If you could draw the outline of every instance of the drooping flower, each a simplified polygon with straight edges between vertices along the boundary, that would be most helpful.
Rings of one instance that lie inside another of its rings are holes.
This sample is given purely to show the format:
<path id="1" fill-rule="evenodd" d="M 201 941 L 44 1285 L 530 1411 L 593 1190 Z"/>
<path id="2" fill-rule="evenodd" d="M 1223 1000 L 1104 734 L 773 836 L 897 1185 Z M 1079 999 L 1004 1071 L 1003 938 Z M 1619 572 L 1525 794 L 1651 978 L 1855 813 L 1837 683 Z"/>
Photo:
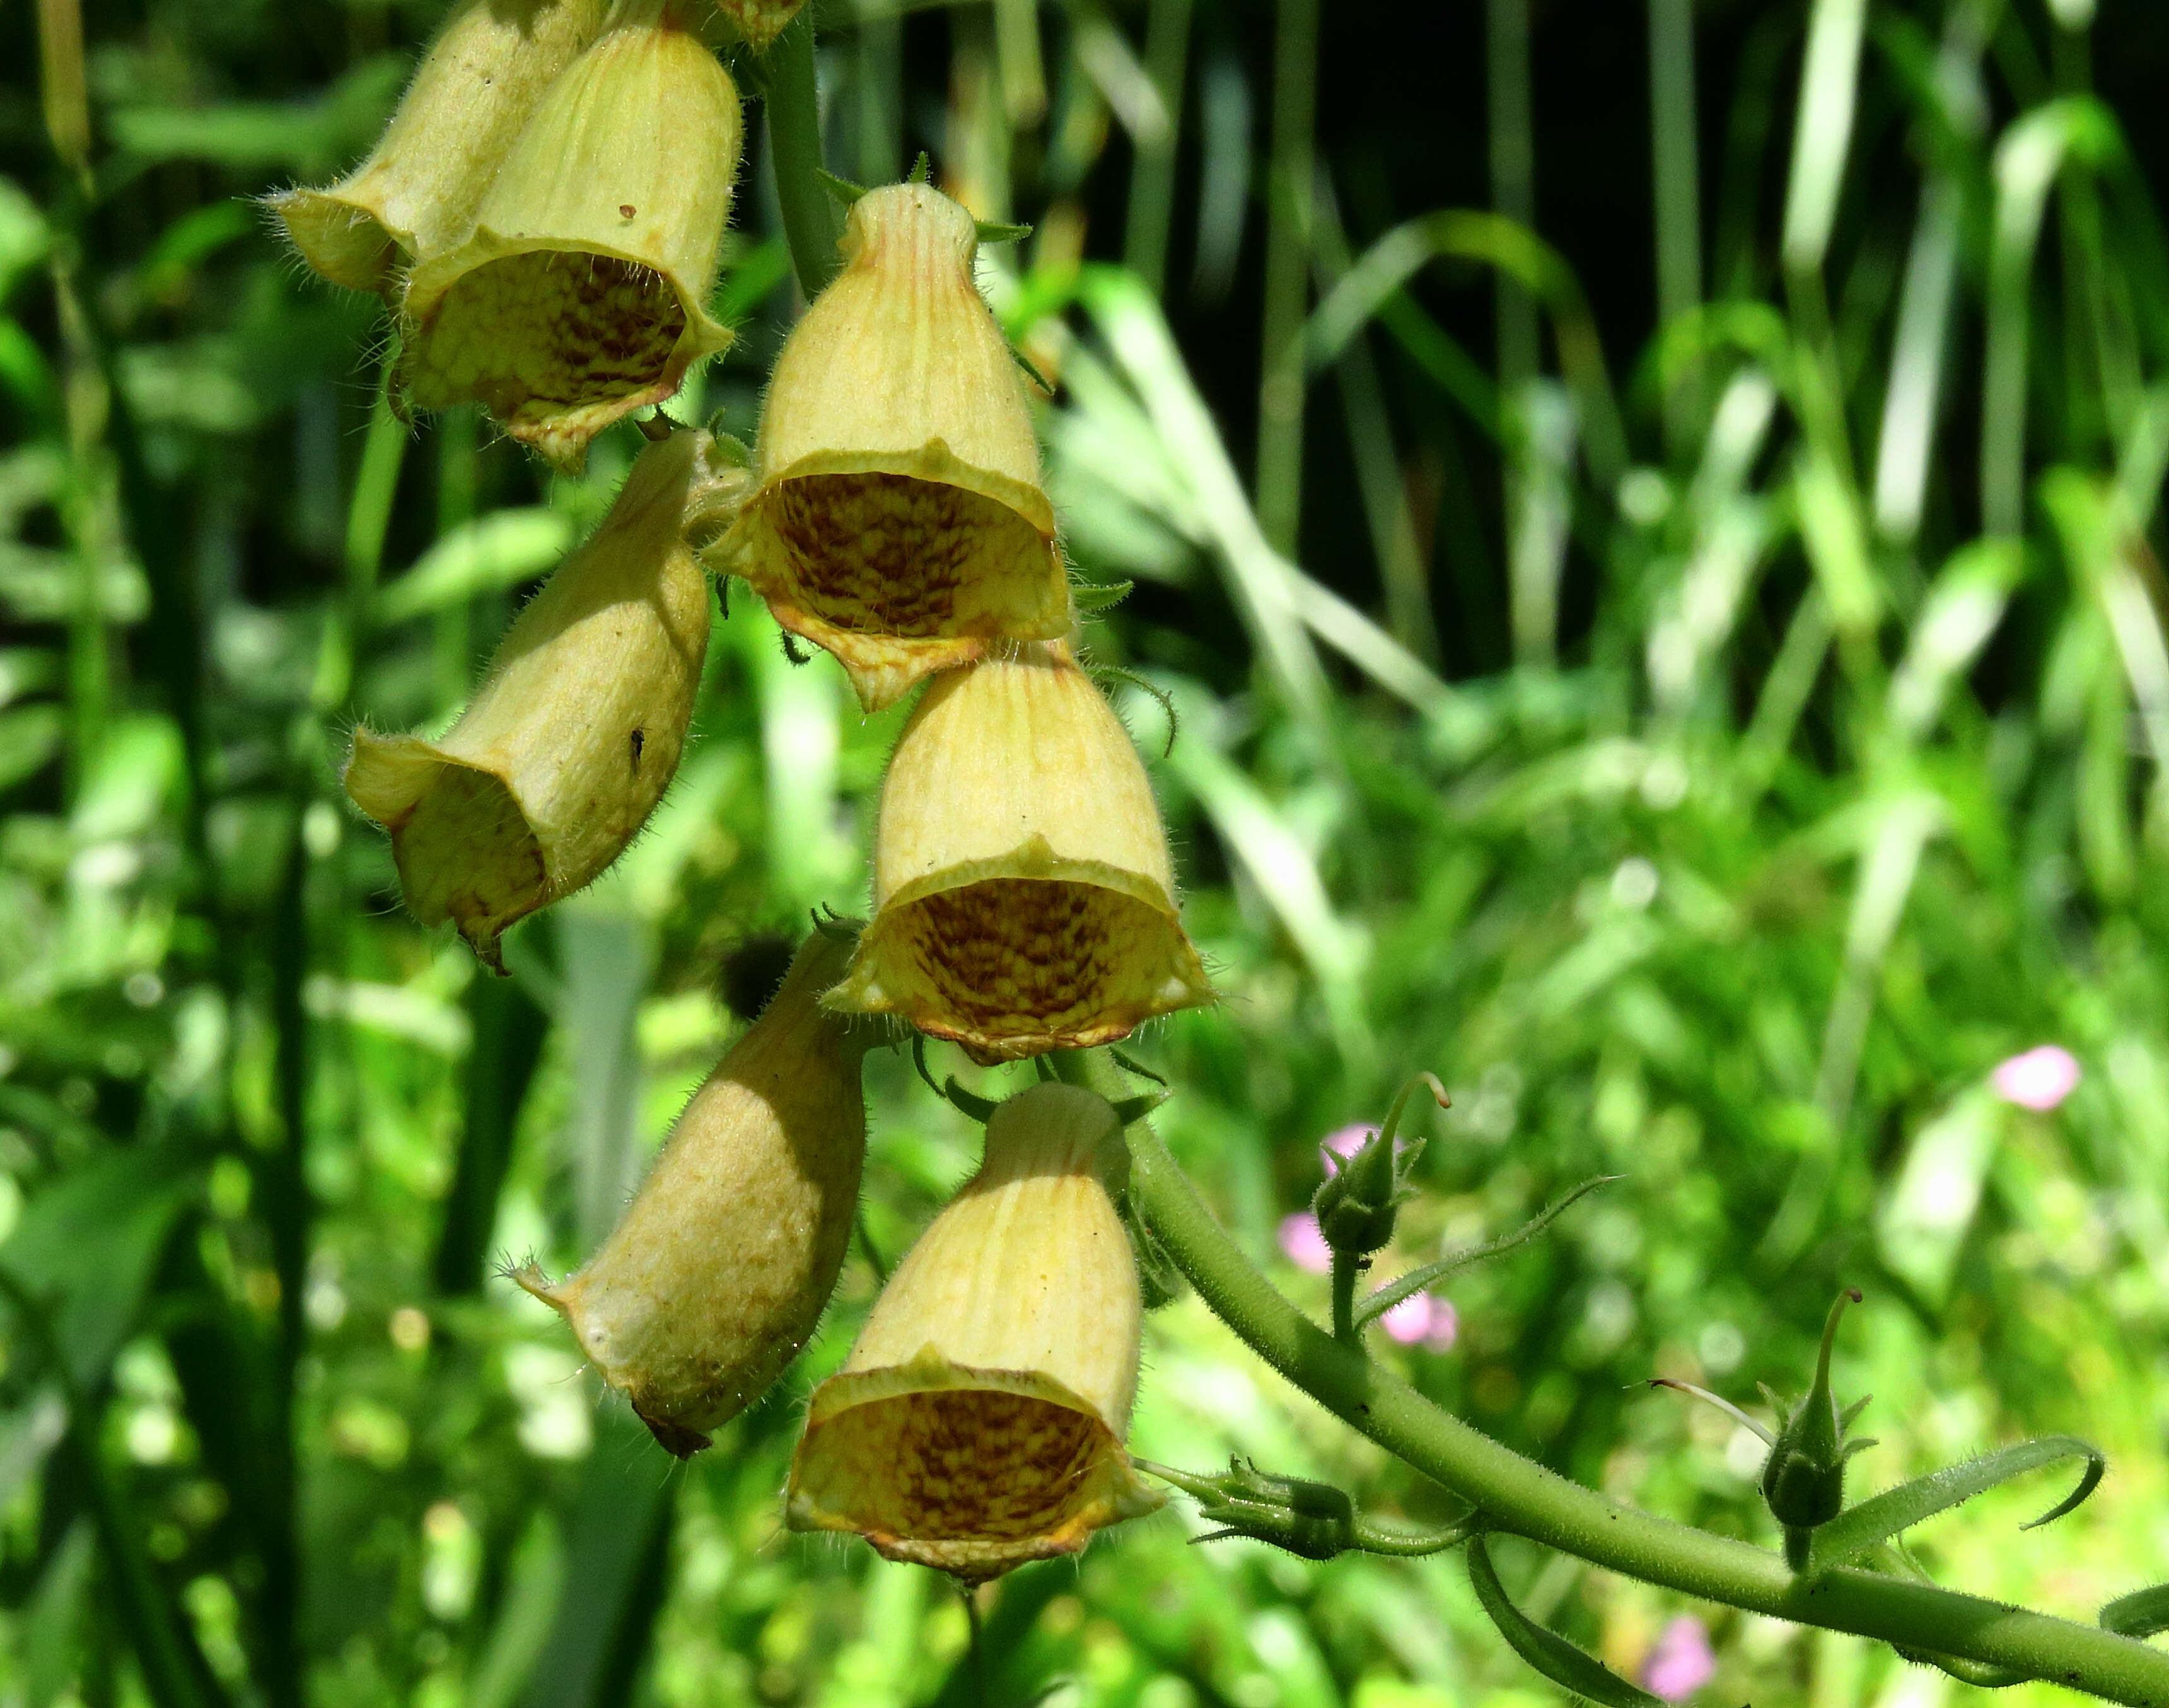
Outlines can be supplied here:
<path id="1" fill-rule="evenodd" d="M 2006 1102 L 2038 1113 L 2055 1109 L 2077 1088 L 2083 1073 L 2076 1057 L 2061 1046 L 2041 1045 L 2002 1061 L 1991 1072 L 1990 1082 L 1995 1093 Z"/>
<path id="2" fill-rule="evenodd" d="M 1063 645 L 1052 642 L 941 676 L 932 684 L 898 739 L 882 789 L 875 853 L 874 915 L 850 971 L 829 999 L 840 1008 L 898 1014 L 923 1032 L 960 1043 L 986 1063 L 1120 1040 L 1147 1019 L 1212 998 L 1201 961 L 1179 923 L 1168 843 L 1143 768 L 1119 720 Z"/>
<path id="3" fill-rule="evenodd" d="M 595 535 L 560 567 L 512 625 L 474 698 L 451 732 L 436 741 L 356 730 L 344 785 L 359 808 L 389 831 L 407 903 L 424 925 L 452 920 L 485 963 L 498 966 L 498 937 L 514 922 L 590 882 L 621 854 L 659 800 L 679 759 L 707 642 L 711 599 L 705 577 L 679 532 L 706 435 L 679 433 L 643 450 Z"/>
<path id="4" fill-rule="evenodd" d="M 564 1315 L 589 1358 L 609 1384 L 623 1391 L 663 1445 L 682 1458 L 709 1445 L 709 1434 L 764 1394 L 809 1338 L 836 1284 L 853 1226 L 866 1134 L 860 1067 L 875 1034 L 822 1008 L 818 998 L 847 961 L 852 934 L 832 926 L 817 929 L 799 950 L 781 989 L 685 1107 L 647 1180 L 605 1243 L 583 1269 L 553 1286 L 531 1263 L 514 1278 Z"/>
<path id="5" fill-rule="evenodd" d="M 924 675 L 988 656 L 1006 641 L 1058 639 L 1069 631 L 1071 607 L 1021 374 L 973 279 L 976 226 L 966 210 L 929 186 L 908 183 L 869 191 L 851 206 L 842 243 L 847 263 L 792 333 L 775 364 L 758 435 L 759 485 L 722 555 L 765 598 L 779 623 L 835 655 L 869 710 L 890 704 Z"/>
<path id="6" fill-rule="evenodd" d="M 632 409 L 672 396 L 694 363 L 725 348 L 731 337 L 706 311 L 738 167 L 743 121 L 733 82 L 682 14 L 687 0 L 621 0 L 602 35 L 560 77 L 523 131 L 477 210 L 472 231 L 453 248 L 420 256 L 405 289 L 402 377 L 412 402 L 429 408 L 479 400 L 511 434 L 562 468 L 578 469 L 593 436 Z"/>
<path id="7" fill-rule="evenodd" d="M 1100 1527 L 1155 1509 L 1164 1498 L 1141 1480 L 1123 1449 L 1139 1364 L 1142 1311 L 1134 1258 L 1105 1181 L 1124 1165 L 1118 1117 L 1106 1100 L 1080 1088 L 1046 1083 L 1005 1100 L 989 1117 L 983 1166 L 890 1276 L 841 1373 L 816 1388 L 791 1472 L 786 1519 L 793 1529 L 857 1532 L 888 1558 L 931 1566 L 976 1583 L 1030 1562 L 1080 1551 Z"/>
<path id="8" fill-rule="evenodd" d="M 335 285 L 394 298 L 399 277 L 418 254 L 442 253 L 464 241 L 498 168 L 557 77 L 597 37 L 606 0 L 461 0 L 429 48 L 390 124 L 366 160 L 340 182 L 323 189 L 295 189 L 265 199 L 310 269 Z"/>

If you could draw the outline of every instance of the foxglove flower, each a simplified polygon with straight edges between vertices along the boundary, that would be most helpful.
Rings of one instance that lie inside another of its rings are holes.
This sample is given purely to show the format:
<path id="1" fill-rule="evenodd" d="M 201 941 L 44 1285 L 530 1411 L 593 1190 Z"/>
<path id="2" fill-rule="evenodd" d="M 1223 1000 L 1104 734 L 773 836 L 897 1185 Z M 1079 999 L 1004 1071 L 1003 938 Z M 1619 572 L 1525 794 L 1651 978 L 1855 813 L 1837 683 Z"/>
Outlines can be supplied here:
<path id="1" fill-rule="evenodd" d="M 645 449 L 597 533 L 558 568 L 509 629 L 477 694 L 451 731 L 438 741 L 356 730 L 344 785 L 358 807 L 390 832 L 406 902 L 424 925 L 451 920 L 487 964 L 498 966 L 498 938 L 509 924 L 591 881 L 621 853 L 658 801 L 678 765 L 708 640 L 711 598 L 705 577 L 679 532 L 707 436 L 684 432 Z"/>
<path id="2" fill-rule="evenodd" d="M 966 210 L 929 186 L 908 183 L 869 191 L 851 206 L 842 244 L 846 263 L 791 335 L 775 365 L 758 434 L 759 486 L 723 550 L 724 561 L 765 599 L 779 623 L 835 655 L 868 710 L 890 704 L 925 674 L 983 657 L 1008 641 L 1057 639 L 1069 631 L 1071 607 L 1021 374 L 973 279 L 976 226 Z"/>
<path id="3" fill-rule="evenodd" d="M 733 82 L 680 13 L 688 0 L 620 0 L 602 35 L 562 75 L 529 123 L 478 208 L 472 232 L 448 252 L 422 254 L 405 289 L 402 378 L 411 402 L 429 408 L 479 400 L 511 434 L 562 468 L 578 470 L 594 435 L 634 408 L 671 397 L 694 363 L 725 348 L 731 336 L 706 313 L 740 152 L 742 118 Z"/>
<path id="4" fill-rule="evenodd" d="M 1106 1100 L 1079 1087 L 1045 1083 L 1005 1101 L 989 1116 L 983 1167 L 901 1262 L 878 1299 L 842 1371 L 815 1389 L 791 1473 L 786 1518 L 793 1529 L 858 1532 L 887 1558 L 929 1565 L 977 1583 L 1029 1562 L 1079 1551 L 1100 1527 L 1155 1509 L 1164 1498 L 1140 1478 L 1123 1446 L 1139 1365 L 1142 1307 L 1133 1257 L 1105 1181 L 1125 1165 L 1117 1115 Z"/>
<path id="5" fill-rule="evenodd" d="M 800 949 L 780 990 L 681 1113 L 647 1182 L 588 1265 L 554 1286 L 530 1264 L 515 1279 L 563 1314 L 594 1368 L 632 1403 L 663 1446 L 682 1457 L 710 1445 L 708 1434 L 764 1394 L 809 1338 L 834 1287 L 850 1238 L 866 1136 L 860 1068 L 874 1033 L 822 1008 L 818 998 L 849 958 L 850 934 L 831 924 L 817 929 Z"/>
<path id="6" fill-rule="evenodd" d="M 1200 959 L 1180 925 L 1167 841 L 1142 763 L 1106 699 L 1060 642 L 944 674 L 931 684 L 900 737 L 883 785 L 875 848 L 874 915 L 849 973 L 829 999 L 839 1008 L 898 1014 L 927 1035 L 955 1040 L 984 1063 L 1115 1041 L 1151 1017 L 1212 999 Z"/>
<path id="7" fill-rule="evenodd" d="M 462 0 L 436 36 L 376 147 L 354 171 L 333 186 L 290 190 L 268 198 L 266 204 L 311 269 L 335 285 L 394 298 L 399 277 L 418 254 L 442 253 L 465 241 L 500 165 L 557 78 L 598 35 L 606 0 Z"/>

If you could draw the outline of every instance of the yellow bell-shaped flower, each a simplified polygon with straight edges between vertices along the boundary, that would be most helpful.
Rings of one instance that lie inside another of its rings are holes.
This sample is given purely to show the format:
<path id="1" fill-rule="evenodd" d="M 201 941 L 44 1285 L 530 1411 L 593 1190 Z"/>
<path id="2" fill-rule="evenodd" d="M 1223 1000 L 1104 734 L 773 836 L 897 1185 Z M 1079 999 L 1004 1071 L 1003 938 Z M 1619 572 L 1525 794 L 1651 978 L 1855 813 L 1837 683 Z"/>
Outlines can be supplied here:
<path id="1" fill-rule="evenodd" d="M 1063 643 L 1029 646 L 935 679 L 902 732 L 883 784 L 876 838 L 873 917 L 847 976 L 828 998 L 837 1008 L 897 1014 L 928 1035 L 955 1040 L 986 1063 L 1117 1040 L 1148 1019 L 1212 998 L 1202 966 L 1179 920 L 1168 842 L 1143 768 L 1121 722 Z"/>
<path id="2" fill-rule="evenodd" d="M 451 919 L 486 963 L 498 967 L 497 939 L 509 924 L 591 881 L 620 854 L 647 818 L 677 769 L 709 636 L 710 589 L 679 529 L 708 436 L 682 432 L 643 450 L 599 530 L 556 571 L 511 626 L 473 700 L 449 734 L 434 741 L 357 729 L 344 782 L 356 806 L 389 831 L 407 902 L 424 925 Z"/>
<path id="3" fill-rule="evenodd" d="M 896 1268 L 840 1373 L 815 1389 L 790 1476 L 786 1520 L 792 1529 L 858 1532 L 887 1558 L 929 1565 L 977 1583 L 1029 1562 L 1079 1551 L 1099 1528 L 1156 1509 L 1164 1498 L 1140 1479 L 1123 1447 L 1139 1367 L 1142 1306 L 1132 1251 L 1104 1181 L 1125 1166 L 1118 1119 L 1107 1101 L 1081 1088 L 1048 1083 L 1007 1099 L 989 1117 L 983 1167 Z"/>
<path id="4" fill-rule="evenodd" d="M 850 951 L 852 932 L 830 924 L 816 930 L 800 949 L 781 988 L 682 1112 L 646 1182 L 600 1249 L 580 1271 L 552 1286 L 530 1263 L 514 1279 L 563 1313 L 587 1356 L 608 1383 L 622 1391 L 663 1446 L 682 1458 L 710 1445 L 709 1434 L 765 1393 L 810 1338 L 835 1285 L 852 1231 L 866 1133 L 860 1068 L 876 1029 L 848 1022 L 819 1005 L 820 992 L 839 976 Z"/>
<path id="5" fill-rule="evenodd" d="M 687 0 L 621 0 L 602 35 L 559 79 L 527 125 L 479 207 L 472 234 L 447 253 L 421 255 L 406 286 L 402 377 L 412 403 L 431 408 L 479 400 L 511 434 L 562 467 L 577 470 L 594 435 L 632 410 L 672 396 L 694 363 L 725 348 L 731 336 L 706 313 L 741 148 L 739 98 L 729 77 L 679 13 Z"/>
<path id="6" fill-rule="evenodd" d="M 369 157 L 346 178 L 327 188 L 295 189 L 269 196 L 265 202 L 311 269 L 335 285 L 394 297 L 398 278 L 418 254 L 444 252 L 465 240 L 500 165 L 555 80 L 598 35 L 606 0 L 461 0 L 426 53 L 386 130 Z"/>
<path id="7" fill-rule="evenodd" d="M 845 667 L 867 710 L 889 705 L 925 674 L 980 658 L 1011 641 L 1056 639 L 1068 633 L 1071 607 L 1021 374 L 975 282 L 976 226 L 966 210 L 927 185 L 904 184 L 871 190 L 851 205 L 842 243 L 846 263 L 786 342 L 766 396 L 757 445 L 759 486 L 725 546 L 724 561 L 764 597 L 780 624 L 831 652 Z"/>

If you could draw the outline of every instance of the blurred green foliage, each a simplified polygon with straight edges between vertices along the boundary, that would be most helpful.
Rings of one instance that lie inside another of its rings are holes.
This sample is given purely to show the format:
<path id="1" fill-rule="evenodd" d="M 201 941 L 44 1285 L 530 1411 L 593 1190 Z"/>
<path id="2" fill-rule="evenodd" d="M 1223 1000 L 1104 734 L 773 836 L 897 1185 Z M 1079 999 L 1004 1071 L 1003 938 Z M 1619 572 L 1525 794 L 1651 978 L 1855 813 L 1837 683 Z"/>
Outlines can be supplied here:
<path id="1" fill-rule="evenodd" d="M 2169 254 L 2155 204 L 2169 18 L 2092 0 L 1442 7 L 1218 0 L 888 8 L 835 0 L 819 13 L 831 165 L 872 183 L 924 147 L 978 215 L 1037 227 L 987 259 L 988 289 L 1053 389 L 1043 424 L 1069 550 L 1086 579 L 1138 583 L 1090 640 L 1169 696 L 1124 695 L 1176 832 L 1191 920 L 1225 999 L 1138 1040 L 1178 1088 L 1163 1128 L 1233 1229 L 1310 1306 L 1325 1290 L 1275 1251 L 1319 1178 L 1318 1141 L 1430 1067 L 1452 1088 L 1382 1276 L 1504 1232 L 1590 1173 L 1623 1175 L 1528 1249 L 1454 1280 L 1450 1347 L 1377 1345 L 1432 1396 L 1556 1467 L 1650 1507 L 1772 1543 L 1751 1435 L 1637 1386 L 1649 1374 L 1797 1394 L 1836 1285 L 1868 1290 L 1839 1349 L 1840 1397 L 1876 1393 L 1860 1493 L 2034 1429 L 2071 1429 L 2112 1453 L 2101 1497 L 2021 1542 L 2038 1488 L 1969 1506 L 1919 1538 L 1947 1582 L 2076 1615 L 2168 1571 L 2169 663 L 2156 506 L 2169 455 Z M 40 102 L 33 8 L 0 22 L 0 1698 L 27 1705 L 972 1703 L 963 1607 L 932 1575 L 781 1532 L 775 1499 L 806 1387 L 841 1359 L 874 1281 L 855 1258 L 821 1338 L 781 1389 L 681 1471 L 592 1386 L 556 1320 L 498 1277 L 506 1256 L 575 1265 L 609 1225 L 670 1117 L 733 1031 L 722 992 L 812 906 L 861 906 L 871 801 L 898 715 L 861 720 L 828 660 L 794 667 L 751 599 L 718 629 L 685 768 L 650 830 L 605 883 L 514 934 L 504 983 L 400 915 L 388 854 L 337 789 L 344 730 L 448 722 L 515 601 L 601 511 L 634 439 L 605 439 L 584 480 L 551 479 L 461 412 L 402 427 L 384 407 L 381 316 L 301 276 L 243 197 L 338 171 L 381 124 L 434 4 L 149 1 L 88 8 L 88 174 L 56 158 Z M 1455 1559 L 1309 1564 L 1241 1542 L 1194 1549 L 1174 1513 L 1005 1580 L 986 1605 L 989 1700 L 1502 1708 L 1546 1694 L 1487 1629 Z M 1154 1315 L 1135 1444 L 1154 1460 L 1335 1477 L 1373 1510 L 1441 1521 L 1444 1498 L 1276 1386 L 1187 1298 Z M 1713 1623 L 1728 1700 L 1921 1708 L 1958 1688 L 1850 1641 L 1729 1618 Z M 893 1257 L 970 1167 L 970 1130 L 886 1055 L 871 1062 L 870 1234 Z M 721 293 L 742 338 L 689 402 L 749 433 L 765 364 L 797 308 L 758 146 Z M 1499 1563 L 1523 1606 L 1633 1673 L 1673 1612 L 1654 1594 L 1506 1547 Z M 2084 1071 L 2053 1113 L 1999 1099 L 1995 1064 L 2052 1041 Z"/>

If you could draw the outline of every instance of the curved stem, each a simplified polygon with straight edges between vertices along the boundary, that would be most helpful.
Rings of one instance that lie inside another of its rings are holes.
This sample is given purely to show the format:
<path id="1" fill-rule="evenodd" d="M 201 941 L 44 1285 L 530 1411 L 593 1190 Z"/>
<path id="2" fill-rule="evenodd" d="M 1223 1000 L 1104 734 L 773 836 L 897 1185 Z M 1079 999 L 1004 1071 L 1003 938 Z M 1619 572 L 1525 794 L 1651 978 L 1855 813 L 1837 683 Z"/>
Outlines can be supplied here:
<path id="1" fill-rule="evenodd" d="M 1250 1349 L 1298 1387 L 1410 1465 L 1477 1506 L 1488 1523 L 1649 1583 L 1762 1614 L 2009 1669 L 2142 1708 L 2169 1708 L 2169 1655 L 2108 1632 L 1946 1590 L 1846 1567 L 1800 1577 L 1774 1553 L 1622 1505 L 1528 1461 L 1439 1408 L 1351 1347 L 1337 1343 L 1279 1295 L 1224 1233 L 1148 1125 L 1130 1128 L 1132 1199 L 1202 1297 Z"/>
<path id="2" fill-rule="evenodd" d="M 839 269 L 835 210 L 818 177 L 822 155 L 812 5 L 803 8 L 776 40 L 764 59 L 768 83 L 764 104 L 771 162 L 786 235 L 802 291 L 810 301 Z"/>

